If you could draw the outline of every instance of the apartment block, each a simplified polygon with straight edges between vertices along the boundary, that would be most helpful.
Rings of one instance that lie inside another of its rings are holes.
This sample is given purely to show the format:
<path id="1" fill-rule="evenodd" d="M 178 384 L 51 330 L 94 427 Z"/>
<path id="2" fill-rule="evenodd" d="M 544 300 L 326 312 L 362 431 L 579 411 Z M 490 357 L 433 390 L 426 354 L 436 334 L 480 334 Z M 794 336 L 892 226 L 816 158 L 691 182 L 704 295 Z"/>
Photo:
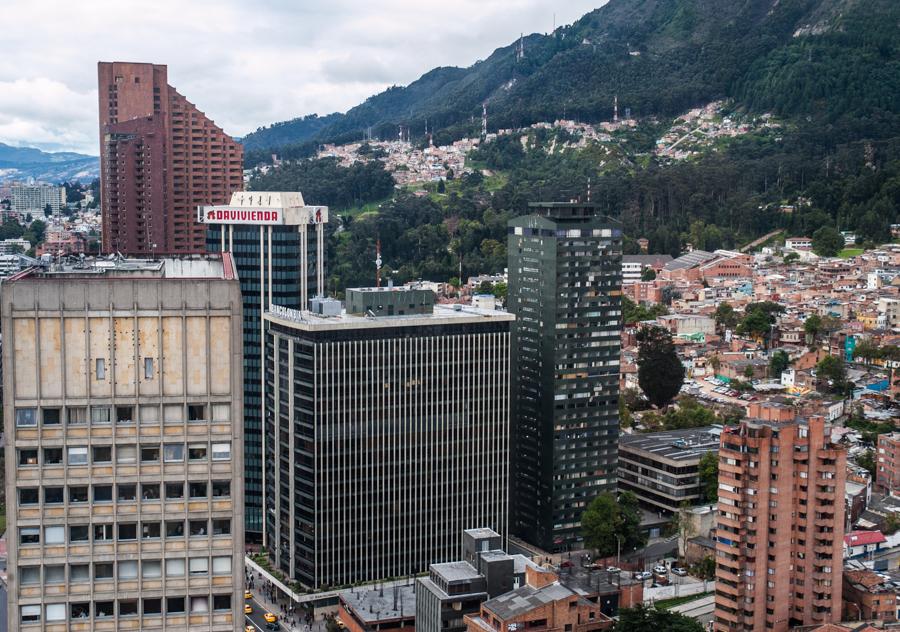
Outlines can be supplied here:
<path id="1" fill-rule="evenodd" d="M 780 423 L 755 420 L 745 421 L 738 427 L 724 429 L 719 452 L 719 499 L 716 538 L 716 585 L 714 629 L 720 632 L 735 630 L 784 632 L 796 626 L 809 626 L 840 621 L 842 610 L 842 584 L 846 451 L 829 442 L 823 417 L 811 417 L 805 421 Z"/>
<path id="2" fill-rule="evenodd" d="M 538 203 L 529 205 L 530 214 L 511 220 L 508 226 L 509 287 L 508 308 L 516 317 L 512 340 L 512 417 L 513 421 L 512 532 L 547 551 L 564 550 L 581 542 L 581 514 L 596 494 L 615 490 L 617 478 L 619 373 L 622 321 L 622 232 L 620 223 L 601 215 L 595 205 L 579 203 Z"/>
<path id="3" fill-rule="evenodd" d="M 101 170 L 102 252 L 128 255 L 181 254 L 205 252 L 206 228 L 196 220 L 197 206 L 228 203 L 233 192 L 243 189 L 242 147 L 167 82 L 167 66 L 146 63 L 99 62 L 98 67 L 99 115 Z"/>
<path id="4" fill-rule="evenodd" d="M 900 433 L 895 432 L 887 434 L 880 434 L 877 438 L 876 473 L 875 484 L 880 491 L 892 492 L 900 487 Z"/>
<path id="5" fill-rule="evenodd" d="M 243 628 L 243 532 L 241 346 L 241 295 L 231 259 L 227 256 L 154 260 L 106 260 L 30 269 L 6 280 L 1 298 L 8 521 L 8 630 L 178 630 L 233 631 Z"/>
<path id="6" fill-rule="evenodd" d="M 507 528 L 509 469 L 509 342 L 510 314 L 461 306 L 434 305 L 434 294 L 394 288 L 347 289 L 347 310 L 320 314 L 274 306 L 266 315 L 265 467 L 266 537 L 275 567 L 313 589 L 426 572 L 431 563 L 461 559 L 463 530 L 485 526 L 505 535 Z"/>
<path id="7" fill-rule="evenodd" d="M 31 213 L 35 218 L 42 217 L 48 207 L 54 215 L 59 214 L 60 210 L 66 206 L 65 188 L 46 184 L 33 184 L 31 185 L 14 185 L 10 188 L 12 209 L 21 214 Z"/>

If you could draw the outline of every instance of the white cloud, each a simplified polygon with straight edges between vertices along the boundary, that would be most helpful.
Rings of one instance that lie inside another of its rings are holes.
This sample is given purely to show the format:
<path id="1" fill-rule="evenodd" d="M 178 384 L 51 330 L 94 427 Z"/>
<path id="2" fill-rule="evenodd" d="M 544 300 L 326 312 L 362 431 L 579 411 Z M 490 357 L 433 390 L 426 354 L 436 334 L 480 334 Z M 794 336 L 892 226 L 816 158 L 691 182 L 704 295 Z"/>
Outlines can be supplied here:
<path id="1" fill-rule="evenodd" d="M 405 85 L 435 66 L 467 66 L 514 40 L 520 32 L 549 32 L 556 12 L 556 25 L 573 21 L 606 0 L 502 0 L 378 0 L 159 0 L 149 3 L 132 0 L 5 0 L 3 13 L 9 24 L 28 24 L 28 28 L 6 30 L 0 62 L 0 142 L 98 154 L 96 61 L 140 61 L 169 64 L 169 82 L 232 134 L 243 135 L 262 125 L 315 112 L 343 111 L 391 85 Z"/>

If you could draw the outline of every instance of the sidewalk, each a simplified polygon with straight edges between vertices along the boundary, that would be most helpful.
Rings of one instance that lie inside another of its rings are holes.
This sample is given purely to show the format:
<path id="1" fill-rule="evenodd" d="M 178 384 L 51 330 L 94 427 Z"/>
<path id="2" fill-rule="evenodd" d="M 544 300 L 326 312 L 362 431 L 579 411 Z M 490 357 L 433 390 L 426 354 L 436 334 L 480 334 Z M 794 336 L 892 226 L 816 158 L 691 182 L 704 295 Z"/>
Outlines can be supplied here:
<path id="1" fill-rule="evenodd" d="M 245 580 L 245 589 L 250 591 L 253 595 L 253 600 L 263 612 L 270 612 L 276 614 L 283 630 L 287 632 L 325 632 L 326 628 L 325 621 L 321 619 L 312 622 L 311 626 L 305 622 L 306 611 L 295 605 L 293 614 L 287 614 L 285 609 L 290 601 L 284 597 L 276 603 L 270 600 L 261 588 L 261 584 L 265 584 L 266 580 L 252 571 L 247 571 L 253 574 L 254 587 L 249 589 Z"/>

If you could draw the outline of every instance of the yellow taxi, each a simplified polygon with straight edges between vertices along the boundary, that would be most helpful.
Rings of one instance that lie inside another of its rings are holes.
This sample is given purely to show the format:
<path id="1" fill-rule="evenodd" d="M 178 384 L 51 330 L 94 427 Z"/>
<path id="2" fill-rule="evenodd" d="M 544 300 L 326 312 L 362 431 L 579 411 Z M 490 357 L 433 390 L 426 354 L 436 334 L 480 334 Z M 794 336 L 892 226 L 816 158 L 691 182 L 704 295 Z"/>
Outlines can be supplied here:
<path id="1" fill-rule="evenodd" d="M 255 627 L 251 625 L 247 625 L 246 627 L 245 625 L 245 632 L 257 632 L 256 628 Z"/>
<path id="2" fill-rule="evenodd" d="M 249 600 L 253 598 L 253 596 L 251 592 L 249 591 L 245 591 L 244 595 L 244 599 L 247 600 Z"/>
<path id="3" fill-rule="evenodd" d="M 253 612 L 252 606 L 249 604 L 245 604 L 244 611 L 246 615 L 252 614 Z"/>
<path id="4" fill-rule="evenodd" d="M 270 612 L 268 612 L 264 614 L 264 620 L 268 623 L 275 623 L 277 620 L 277 616 Z"/>

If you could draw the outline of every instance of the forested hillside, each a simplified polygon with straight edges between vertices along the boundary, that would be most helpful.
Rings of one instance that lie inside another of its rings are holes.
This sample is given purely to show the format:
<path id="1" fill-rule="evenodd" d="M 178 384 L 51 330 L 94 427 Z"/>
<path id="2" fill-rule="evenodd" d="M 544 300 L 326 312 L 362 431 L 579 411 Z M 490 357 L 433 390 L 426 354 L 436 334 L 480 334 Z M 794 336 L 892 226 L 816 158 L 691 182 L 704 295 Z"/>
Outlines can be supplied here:
<path id="1" fill-rule="evenodd" d="M 469 156 L 476 173 L 443 185 L 428 185 L 426 196 L 385 192 L 377 174 L 304 179 L 320 160 L 282 170 L 280 179 L 252 182 L 256 188 L 272 185 L 303 190 L 309 202 L 334 204 L 344 221 L 332 227 L 331 286 L 335 290 L 372 280 L 375 241 L 380 238 L 386 266 L 398 282 L 420 277 L 443 281 L 458 273 L 461 261 L 463 275 L 502 270 L 505 260 L 505 222 L 536 200 L 558 200 L 584 194 L 590 180 L 593 200 L 624 223 L 628 250 L 639 236 L 649 237 L 651 252 L 678 253 L 688 241 L 698 248 L 733 247 L 780 227 L 790 234 L 810 234 L 824 225 L 855 232 L 866 242 L 889 240 L 889 225 L 900 221 L 900 2 L 885 0 L 616 0 L 553 35 L 526 37 L 526 59 L 517 63 L 512 45 L 469 69 L 438 69 L 407 88 L 394 88 L 335 118 L 316 138 L 351 138 L 363 123 L 393 135 L 397 122 L 412 125 L 424 114 L 440 131 L 436 143 L 463 133 L 477 135 L 477 124 L 469 121 L 488 99 L 492 129 L 560 118 L 610 119 L 613 95 L 619 95 L 620 110 L 630 107 L 641 123 L 621 140 L 618 156 L 592 143 L 582 149 L 548 150 L 564 131 L 540 130 L 498 137 Z M 655 139 L 676 114 L 719 97 L 730 97 L 731 108 L 750 113 L 772 112 L 781 121 L 778 135 L 746 134 L 687 161 L 654 160 Z M 278 149 L 282 155 L 310 155 L 309 144 Z M 329 174 L 342 174 L 341 168 L 331 164 Z M 348 193 L 346 182 L 358 183 Z"/>

